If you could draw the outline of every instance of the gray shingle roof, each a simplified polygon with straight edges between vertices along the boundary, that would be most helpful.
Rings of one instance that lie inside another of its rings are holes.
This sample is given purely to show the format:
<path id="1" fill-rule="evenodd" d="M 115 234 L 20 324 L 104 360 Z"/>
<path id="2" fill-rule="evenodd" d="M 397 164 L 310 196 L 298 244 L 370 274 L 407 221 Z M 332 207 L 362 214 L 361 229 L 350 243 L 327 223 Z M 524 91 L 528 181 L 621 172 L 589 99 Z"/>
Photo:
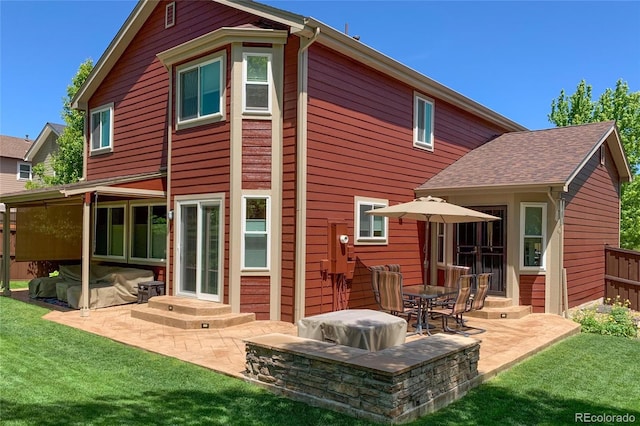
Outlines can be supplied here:
<path id="1" fill-rule="evenodd" d="M 607 133 L 616 125 L 614 121 L 604 122 L 534 131 L 506 133 L 469 152 L 416 189 L 419 190 L 437 190 L 495 186 L 558 184 L 566 182 Z"/>
<path id="2" fill-rule="evenodd" d="M 14 158 L 22 160 L 24 156 L 30 147 L 33 141 L 23 138 L 14 137 L 10 136 L 0 135 L 0 157 L 10 158 Z"/>

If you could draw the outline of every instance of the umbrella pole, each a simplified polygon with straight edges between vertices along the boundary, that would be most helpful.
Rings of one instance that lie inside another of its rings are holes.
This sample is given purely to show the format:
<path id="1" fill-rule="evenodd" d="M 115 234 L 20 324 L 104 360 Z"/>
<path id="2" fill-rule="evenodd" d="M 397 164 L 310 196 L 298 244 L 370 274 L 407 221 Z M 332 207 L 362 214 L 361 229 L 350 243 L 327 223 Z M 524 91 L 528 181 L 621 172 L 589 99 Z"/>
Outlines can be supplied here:
<path id="1" fill-rule="evenodd" d="M 428 281 L 428 270 L 429 268 L 428 251 L 429 246 L 428 245 L 429 241 L 430 229 L 430 220 L 427 219 L 425 229 L 425 238 L 423 251 L 424 255 L 423 268 L 423 284 L 426 288 Z"/>

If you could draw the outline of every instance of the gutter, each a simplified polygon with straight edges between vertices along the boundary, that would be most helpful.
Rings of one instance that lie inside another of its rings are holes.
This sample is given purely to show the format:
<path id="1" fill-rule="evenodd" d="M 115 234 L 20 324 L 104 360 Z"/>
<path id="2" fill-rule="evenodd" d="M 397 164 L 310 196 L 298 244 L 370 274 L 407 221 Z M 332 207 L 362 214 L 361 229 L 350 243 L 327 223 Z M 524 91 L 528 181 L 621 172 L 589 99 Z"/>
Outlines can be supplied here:
<path id="1" fill-rule="evenodd" d="M 296 161 L 297 165 L 296 186 L 296 217 L 295 270 L 294 275 L 295 279 L 294 290 L 295 297 L 294 308 L 294 323 L 305 316 L 305 309 L 306 257 L 306 247 L 307 171 L 307 124 L 308 102 L 307 94 L 308 88 L 308 57 L 307 50 L 318 38 L 320 34 L 320 27 L 316 27 L 314 34 L 311 38 L 307 39 L 300 38 L 300 47 L 298 53 L 298 77 L 297 110 L 297 146 Z"/>

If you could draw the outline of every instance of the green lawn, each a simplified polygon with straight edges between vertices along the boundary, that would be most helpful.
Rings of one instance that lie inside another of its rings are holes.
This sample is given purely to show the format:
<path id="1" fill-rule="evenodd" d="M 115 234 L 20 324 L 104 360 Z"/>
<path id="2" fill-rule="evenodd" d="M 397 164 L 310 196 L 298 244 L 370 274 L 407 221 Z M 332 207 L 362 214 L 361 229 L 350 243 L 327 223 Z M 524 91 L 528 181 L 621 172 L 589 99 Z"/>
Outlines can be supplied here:
<path id="1" fill-rule="evenodd" d="M 47 309 L 0 297 L 0 419 L 3 425 L 210 425 L 363 425 L 369 423 L 278 397 L 253 385 L 174 359 L 136 349 L 90 334 L 41 319 Z M 574 413 L 611 414 L 632 414 L 640 422 L 640 341 L 620 338 L 582 334 L 566 340 L 470 392 L 466 397 L 444 409 L 413 423 L 430 425 L 493 424 L 574 424 Z"/>

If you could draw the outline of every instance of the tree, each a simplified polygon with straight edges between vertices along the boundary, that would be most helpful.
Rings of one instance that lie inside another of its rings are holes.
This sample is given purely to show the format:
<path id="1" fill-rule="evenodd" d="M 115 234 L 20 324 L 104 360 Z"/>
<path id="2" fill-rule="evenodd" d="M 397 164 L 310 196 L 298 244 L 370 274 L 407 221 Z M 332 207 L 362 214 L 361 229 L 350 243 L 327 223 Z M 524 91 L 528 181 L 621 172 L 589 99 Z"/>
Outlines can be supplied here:
<path id="1" fill-rule="evenodd" d="M 93 68 L 93 63 L 92 59 L 87 59 L 80 66 L 67 89 L 67 95 L 63 99 L 63 110 L 61 115 L 66 125 L 58 140 L 58 151 L 52 155 L 51 165 L 54 172 L 53 176 L 45 175 L 44 164 L 39 164 L 33 167 L 32 173 L 36 179 L 28 184 L 29 189 L 44 186 L 50 186 L 77 182 L 82 176 L 83 167 L 84 121 L 85 112 L 71 109 L 71 101 L 87 78 Z"/>
<path id="2" fill-rule="evenodd" d="M 612 120 L 616 121 L 620 136 L 633 176 L 632 182 L 623 185 L 621 195 L 621 247 L 631 249 L 640 249 L 640 180 L 638 175 L 640 171 L 640 92 L 629 92 L 628 83 L 618 79 L 614 90 L 607 88 L 597 101 L 592 101 L 592 87 L 582 80 L 578 85 L 575 93 L 568 97 L 562 89 L 559 97 L 552 101 L 551 112 L 548 116 L 549 121 L 559 127 Z"/>

